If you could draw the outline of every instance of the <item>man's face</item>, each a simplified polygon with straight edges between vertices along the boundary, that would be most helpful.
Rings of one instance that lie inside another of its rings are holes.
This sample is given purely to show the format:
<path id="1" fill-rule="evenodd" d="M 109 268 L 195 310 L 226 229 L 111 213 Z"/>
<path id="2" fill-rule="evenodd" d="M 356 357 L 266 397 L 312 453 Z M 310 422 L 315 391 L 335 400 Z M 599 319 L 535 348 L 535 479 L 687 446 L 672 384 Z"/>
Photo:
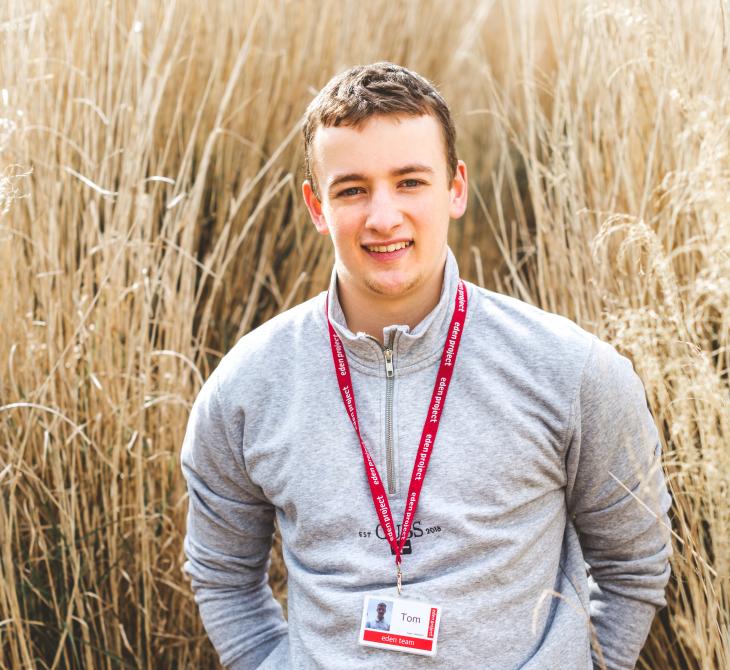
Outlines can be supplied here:
<path id="1" fill-rule="evenodd" d="M 383 619 L 386 611 L 386 605 L 382 603 L 380 603 L 379 605 L 378 603 L 376 610 L 378 619 L 381 620 Z"/>
<path id="2" fill-rule="evenodd" d="M 320 233 L 332 235 L 338 279 L 362 295 L 385 298 L 415 295 L 434 273 L 442 269 L 445 258 L 449 220 L 462 215 L 466 207 L 466 166 L 460 161 L 455 178 L 449 183 L 442 129 L 433 116 L 399 117 L 392 116 L 374 116 L 357 128 L 347 126 L 318 128 L 312 144 L 313 169 L 319 188 L 319 199 L 315 196 L 310 185 L 305 181 L 303 192 L 312 220 Z"/>

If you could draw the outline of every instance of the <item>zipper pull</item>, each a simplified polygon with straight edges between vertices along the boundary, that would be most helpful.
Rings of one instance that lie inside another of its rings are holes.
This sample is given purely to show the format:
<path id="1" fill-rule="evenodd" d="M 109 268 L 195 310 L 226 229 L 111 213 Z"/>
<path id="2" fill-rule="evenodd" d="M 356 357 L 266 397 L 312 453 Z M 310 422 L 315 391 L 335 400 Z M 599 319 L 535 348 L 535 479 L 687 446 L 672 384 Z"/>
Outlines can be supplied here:
<path id="1" fill-rule="evenodd" d="M 390 378 L 394 376 L 394 371 L 392 359 L 392 349 L 386 348 L 384 351 L 385 360 L 386 368 L 386 377 Z"/>

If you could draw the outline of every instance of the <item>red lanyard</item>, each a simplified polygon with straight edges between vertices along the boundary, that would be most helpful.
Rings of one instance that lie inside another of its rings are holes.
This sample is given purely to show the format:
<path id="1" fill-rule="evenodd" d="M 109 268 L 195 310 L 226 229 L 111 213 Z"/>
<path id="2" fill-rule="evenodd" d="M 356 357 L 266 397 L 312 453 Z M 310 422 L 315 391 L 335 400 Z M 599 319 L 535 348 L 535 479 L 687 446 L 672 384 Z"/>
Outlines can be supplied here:
<path id="1" fill-rule="evenodd" d="M 366 474 L 377 515 L 395 556 L 399 581 L 401 555 L 412 525 L 443 410 L 466 318 L 467 304 L 466 290 L 463 281 L 459 280 L 453 313 L 439 368 L 412 473 L 400 535 L 397 539 L 388 498 L 380 476 L 370 454 L 365 445 L 360 432 L 351 377 L 344 347 L 328 318 L 328 327 L 335 370 L 344 405 L 358 438 L 362 452 Z"/>

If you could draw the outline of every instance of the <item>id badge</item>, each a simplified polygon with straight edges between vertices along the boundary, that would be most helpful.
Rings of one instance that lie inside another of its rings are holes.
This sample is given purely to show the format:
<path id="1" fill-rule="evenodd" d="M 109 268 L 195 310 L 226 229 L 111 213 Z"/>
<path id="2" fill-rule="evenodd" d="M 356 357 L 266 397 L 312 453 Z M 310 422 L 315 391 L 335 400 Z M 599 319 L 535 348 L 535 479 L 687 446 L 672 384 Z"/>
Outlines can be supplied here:
<path id="1" fill-rule="evenodd" d="M 437 639 L 441 615 L 441 607 L 421 601 L 370 595 L 366 595 L 364 600 L 359 639 L 360 645 L 435 657 L 437 649 Z"/>

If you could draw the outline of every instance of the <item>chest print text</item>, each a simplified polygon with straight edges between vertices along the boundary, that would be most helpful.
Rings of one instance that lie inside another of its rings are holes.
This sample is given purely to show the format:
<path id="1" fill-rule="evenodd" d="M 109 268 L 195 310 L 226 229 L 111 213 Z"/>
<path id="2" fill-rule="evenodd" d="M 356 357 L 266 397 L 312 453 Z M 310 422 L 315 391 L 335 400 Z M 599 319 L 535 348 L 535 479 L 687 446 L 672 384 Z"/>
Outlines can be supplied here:
<path id="1" fill-rule="evenodd" d="M 418 543 L 419 538 L 424 538 L 442 532 L 442 527 L 438 525 L 425 526 L 421 520 L 416 520 L 412 526 L 402 552 L 404 555 L 413 553 L 414 549 L 414 545 Z M 358 538 L 363 539 L 377 539 L 387 544 L 386 536 L 380 524 L 377 524 L 373 530 L 358 530 Z M 401 524 L 397 524 L 396 532 L 399 536 L 401 529 Z M 391 547 L 391 554 L 395 554 L 394 553 Z"/>

